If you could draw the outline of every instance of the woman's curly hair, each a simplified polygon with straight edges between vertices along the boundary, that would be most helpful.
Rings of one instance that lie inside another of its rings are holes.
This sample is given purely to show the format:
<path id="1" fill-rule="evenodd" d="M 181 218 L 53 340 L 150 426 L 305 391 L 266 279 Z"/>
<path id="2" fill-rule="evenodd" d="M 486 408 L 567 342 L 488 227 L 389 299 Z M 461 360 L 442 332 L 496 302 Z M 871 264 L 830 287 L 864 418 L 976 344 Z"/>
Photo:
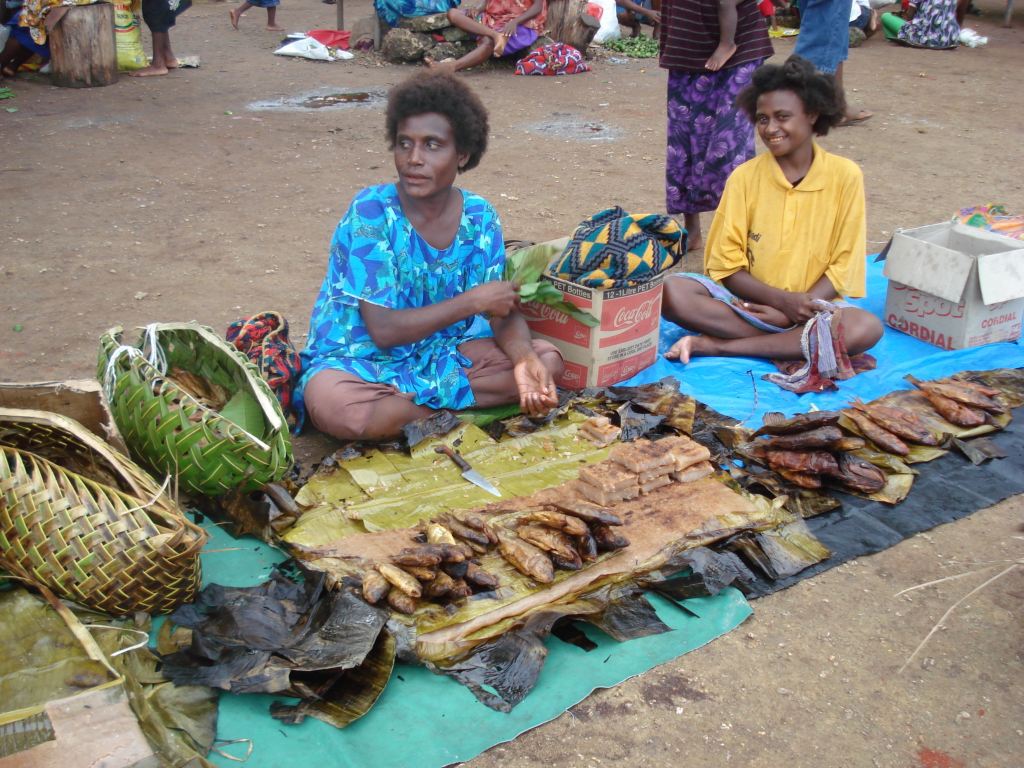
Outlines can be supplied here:
<path id="1" fill-rule="evenodd" d="M 832 75 L 819 73 L 809 61 L 797 55 L 792 55 L 781 65 L 764 65 L 755 70 L 750 84 L 740 92 L 736 104 L 754 123 L 758 98 L 763 94 L 780 90 L 786 90 L 795 93 L 801 100 L 807 113 L 814 113 L 818 115 L 812 129 L 816 135 L 823 136 L 842 121 L 846 112 L 845 96 Z"/>
<path id="2" fill-rule="evenodd" d="M 458 170 L 463 171 L 472 169 L 477 165 L 486 150 L 489 128 L 487 111 L 480 99 L 463 81 L 449 74 L 427 72 L 410 78 L 393 88 L 389 93 L 386 112 L 386 135 L 389 148 L 394 149 L 399 125 L 404 119 L 428 113 L 436 113 L 446 117 L 452 128 L 456 147 L 459 152 L 468 155 L 468 161 Z"/>

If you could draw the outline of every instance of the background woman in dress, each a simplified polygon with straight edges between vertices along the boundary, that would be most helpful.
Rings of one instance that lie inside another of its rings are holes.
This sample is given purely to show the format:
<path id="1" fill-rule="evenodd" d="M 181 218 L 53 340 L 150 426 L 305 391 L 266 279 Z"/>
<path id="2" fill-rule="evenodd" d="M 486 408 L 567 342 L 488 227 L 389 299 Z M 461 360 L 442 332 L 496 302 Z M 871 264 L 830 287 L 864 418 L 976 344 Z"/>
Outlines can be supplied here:
<path id="1" fill-rule="evenodd" d="M 751 123 L 735 105 L 736 96 L 750 81 L 753 73 L 773 52 L 766 24 L 755 0 L 676 0 L 662 5 L 660 67 L 669 70 L 667 102 L 668 123 L 666 170 L 666 209 L 671 214 L 683 214 L 688 235 L 688 250 L 700 250 L 703 246 L 699 214 L 717 208 L 726 179 L 737 166 L 754 156 L 754 132 Z"/>

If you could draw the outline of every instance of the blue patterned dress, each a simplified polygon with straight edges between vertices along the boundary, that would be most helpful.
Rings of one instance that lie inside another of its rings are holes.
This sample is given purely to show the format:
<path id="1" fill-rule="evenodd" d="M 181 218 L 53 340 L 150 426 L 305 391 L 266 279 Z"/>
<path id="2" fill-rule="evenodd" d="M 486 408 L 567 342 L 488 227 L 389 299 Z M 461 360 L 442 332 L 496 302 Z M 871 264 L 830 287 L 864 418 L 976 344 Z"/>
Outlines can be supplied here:
<path id="1" fill-rule="evenodd" d="M 303 371 L 296 391 L 295 408 L 301 419 L 304 414 L 304 388 L 311 378 L 322 369 L 333 369 L 353 374 L 369 382 L 390 384 L 403 392 L 413 394 L 415 403 L 432 408 L 465 409 L 475 404 L 465 369 L 472 363 L 456 348 L 465 341 L 492 336 L 489 323 L 480 315 L 455 323 L 418 342 L 382 350 L 374 344 L 358 310 L 361 301 L 396 310 L 421 307 L 446 300 L 486 282 L 503 279 L 505 257 L 500 221 L 492 206 L 481 197 L 462 190 L 463 210 L 459 228 L 449 248 L 436 250 L 419 235 L 403 213 L 395 184 L 368 187 L 357 194 L 333 236 L 326 275 L 312 312 L 308 344 L 301 354 Z"/>

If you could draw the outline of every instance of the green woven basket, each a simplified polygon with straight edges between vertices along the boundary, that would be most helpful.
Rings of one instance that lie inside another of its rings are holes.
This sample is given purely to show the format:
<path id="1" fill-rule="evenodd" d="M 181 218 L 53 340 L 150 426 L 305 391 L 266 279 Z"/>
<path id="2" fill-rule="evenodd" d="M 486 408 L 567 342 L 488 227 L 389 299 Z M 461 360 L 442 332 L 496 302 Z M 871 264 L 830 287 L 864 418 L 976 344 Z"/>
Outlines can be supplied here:
<path id="1" fill-rule="evenodd" d="M 242 354 L 207 328 L 192 322 L 148 325 L 137 346 L 123 345 L 121 327 L 113 328 L 101 337 L 98 376 L 104 386 L 114 419 L 133 457 L 162 475 L 171 475 L 182 490 L 213 496 L 237 489 L 252 491 L 280 478 L 292 467 L 292 448 L 287 424 L 277 399 L 256 369 Z M 248 429 L 229 419 L 182 386 L 167 372 L 185 371 L 225 391 L 228 395 L 246 397 L 250 404 Z"/>
<path id="2" fill-rule="evenodd" d="M 188 520 L 165 492 L 142 469 L 72 419 L 50 412 L 0 408 L 0 568 L 30 583 L 43 584 L 62 597 L 114 615 L 127 615 L 135 612 L 164 613 L 193 600 L 200 581 L 199 552 L 207 538 L 206 532 Z"/>

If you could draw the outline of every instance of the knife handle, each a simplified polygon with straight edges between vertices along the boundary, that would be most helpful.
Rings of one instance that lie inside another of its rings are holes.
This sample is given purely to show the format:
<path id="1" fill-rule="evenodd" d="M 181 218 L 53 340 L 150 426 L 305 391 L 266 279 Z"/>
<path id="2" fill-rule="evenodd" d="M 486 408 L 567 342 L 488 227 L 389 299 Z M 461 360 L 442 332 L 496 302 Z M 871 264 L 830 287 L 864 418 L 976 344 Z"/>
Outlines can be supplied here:
<path id="1" fill-rule="evenodd" d="M 472 468 L 470 464 L 459 454 L 453 450 L 450 446 L 443 444 L 435 446 L 435 452 L 446 455 L 463 471 L 470 471 Z"/>

